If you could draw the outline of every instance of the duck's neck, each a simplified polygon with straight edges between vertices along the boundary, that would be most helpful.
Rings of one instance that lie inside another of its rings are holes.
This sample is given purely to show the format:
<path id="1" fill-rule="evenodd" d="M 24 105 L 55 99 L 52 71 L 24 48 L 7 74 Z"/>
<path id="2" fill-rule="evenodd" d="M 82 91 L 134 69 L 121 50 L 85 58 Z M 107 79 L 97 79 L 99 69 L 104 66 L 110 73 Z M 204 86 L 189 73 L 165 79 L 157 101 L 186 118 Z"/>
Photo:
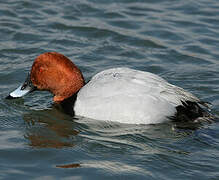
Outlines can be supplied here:
<path id="1" fill-rule="evenodd" d="M 78 93 L 80 90 L 78 91 L 71 96 L 67 98 L 62 101 L 57 103 L 57 102 L 54 104 L 58 105 L 56 106 L 60 108 L 61 106 L 61 111 L 62 111 L 67 114 L 71 116 L 74 116 L 75 115 L 74 108 L 75 103 L 77 98 Z M 83 84 L 86 85 L 89 81 L 85 83 Z"/>

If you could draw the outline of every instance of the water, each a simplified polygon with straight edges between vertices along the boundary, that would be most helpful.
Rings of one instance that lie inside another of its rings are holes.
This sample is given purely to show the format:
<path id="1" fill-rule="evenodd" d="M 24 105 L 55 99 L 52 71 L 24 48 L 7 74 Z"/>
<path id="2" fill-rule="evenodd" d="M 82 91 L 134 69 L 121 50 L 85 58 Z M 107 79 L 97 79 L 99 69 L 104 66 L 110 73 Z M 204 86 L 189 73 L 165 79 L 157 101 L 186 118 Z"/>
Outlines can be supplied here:
<path id="1" fill-rule="evenodd" d="M 195 94 L 203 100 L 212 103 L 212 114 L 219 116 L 219 60 L 218 48 L 219 44 L 219 3 L 215 0 L 208 1 L 204 0 L 188 1 L 178 0 L 138 0 L 134 1 L 126 0 L 82 0 L 78 1 L 66 0 L 31 1 L 27 0 L 9 0 L 0 2 L 0 112 L 0 179 L 96 179 L 188 179 L 219 179 L 219 123 L 205 124 L 197 129 L 183 129 L 175 128 L 175 123 L 168 123 L 156 125 L 130 125 L 96 121 L 78 117 L 73 118 L 63 113 L 52 104 L 52 95 L 47 92 L 37 92 L 20 99 L 10 101 L 4 99 L 10 91 L 19 86 L 24 80 L 36 56 L 47 51 L 55 51 L 65 54 L 79 66 L 87 81 L 96 73 L 107 68 L 124 66 L 155 73 L 173 83 L 186 89 Z"/>

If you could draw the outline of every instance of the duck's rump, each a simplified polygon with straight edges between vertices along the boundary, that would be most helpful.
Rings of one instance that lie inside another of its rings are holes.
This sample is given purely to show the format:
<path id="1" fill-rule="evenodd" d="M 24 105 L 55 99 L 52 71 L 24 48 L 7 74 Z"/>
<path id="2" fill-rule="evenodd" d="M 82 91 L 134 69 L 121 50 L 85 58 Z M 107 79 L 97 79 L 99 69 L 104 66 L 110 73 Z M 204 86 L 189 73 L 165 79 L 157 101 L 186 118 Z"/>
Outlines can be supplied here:
<path id="1" fill-rule="evenodd" d="M 176 107 L 176 112 L 173 117 L 171 117 L 169 118 L 176 122 L 193 122 L 206 121 L 211 122 L 213 117 L 212 116 L 208 111 L 209 107 L 208 103 L 202 102 L 198 102 L 186 101 L 181 103 L 183 104 Z"/>

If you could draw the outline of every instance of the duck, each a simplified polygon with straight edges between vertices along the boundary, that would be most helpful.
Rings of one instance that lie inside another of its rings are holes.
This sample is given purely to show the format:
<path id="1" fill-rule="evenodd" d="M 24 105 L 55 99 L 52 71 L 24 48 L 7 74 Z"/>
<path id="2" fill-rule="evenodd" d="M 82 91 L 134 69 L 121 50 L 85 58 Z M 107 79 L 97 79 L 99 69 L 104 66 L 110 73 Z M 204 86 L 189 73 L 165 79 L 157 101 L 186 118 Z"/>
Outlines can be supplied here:
<path id="1" fill-rule="evenodd" d="M 7 98 L 8 99 L 20 98 L 27 94 L 38 90 L 42 91 L 45 90 L 50 92 L 54 95 L 53 100 L 55 104 L 70 104 L 74 116 L 79 116 L 97 120 L 108 121 L 131 124 L 155 124 L 170 121 L 195 121 L 200 118 L 205 117 L 209 117 L 209 113 L 205 109 L 209 107 L 207 103 L 202 101 L 194 95 L 182 88 L 169 83 L 161 77 L 152 73 L 124 67 L 113 68 L 101 71 L 95 75 L 86 83 L 81 71 L 69 58 L 58 52 L 47 52 L 38 56 L 34 61 L 31 70 L 23 84 L 9 94 Z"/>

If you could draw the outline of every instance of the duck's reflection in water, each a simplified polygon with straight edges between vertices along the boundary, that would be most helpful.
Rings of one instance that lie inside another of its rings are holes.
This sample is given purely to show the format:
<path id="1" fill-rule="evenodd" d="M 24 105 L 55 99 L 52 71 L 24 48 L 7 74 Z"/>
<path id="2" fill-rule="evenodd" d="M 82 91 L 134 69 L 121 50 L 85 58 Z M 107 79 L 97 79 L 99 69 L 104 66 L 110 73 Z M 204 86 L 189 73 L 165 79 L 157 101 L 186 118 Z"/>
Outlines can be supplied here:
<path id="1" fill-rule="evenodd" d="M 28 141 L 28 145 L 34 148 L 54 148 L 58 149 L 65 148 L 71 148 L 75 146 L 77 140 L 75 139 L 79 133 L 79 131 L 75 129 L 75 125 L 74 121 L 72 117 L 65 114 L 55 107 L 53 105 L 52 109 L 33 111 L 29 113 L 24 115 L 23 118 L 26 123 L 26 131 L 24 136 Z M 79 163 L 72 163 L 68 164 L 64 163 L 60 165 L 55 165 L 55 167 L 60 168 L 76 168 L 81 167 Z"/>
<path id="2" fill-rule="evenodd" d="M 24 137 L 30 142 L 28 143 L 31 147 L 40 148 L 57 148 L 72 147 L 75 145 L 74 142 L 74 138 L 78 135 L 79 131 L 75 129 L 74 124 L 73 118 L 61 112 L 60 110 L 53 106 L 52 109 L 33 111 L 29 113 L 24 115 L 23 118 L 26 123 L 26 131 Z"/>

